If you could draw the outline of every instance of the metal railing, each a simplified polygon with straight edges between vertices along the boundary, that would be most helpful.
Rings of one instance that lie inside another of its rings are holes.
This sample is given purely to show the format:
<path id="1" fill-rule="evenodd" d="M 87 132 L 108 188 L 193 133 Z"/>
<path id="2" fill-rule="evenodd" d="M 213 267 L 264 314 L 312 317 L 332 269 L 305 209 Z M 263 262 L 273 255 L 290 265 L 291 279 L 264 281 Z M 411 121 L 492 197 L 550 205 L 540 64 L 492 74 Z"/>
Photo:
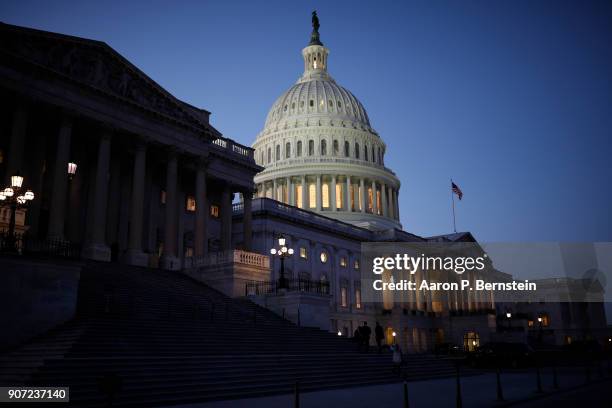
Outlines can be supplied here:
<path id="1" fill-rule="evenodd" d="M 330 295 L 330 287 L 329 282 L 323 281 L 316 281 L 300 279 L 285 279 L 285 286 L 279 285 L 279 281 L 257 281 L 247 282 L 245 288 L 245 296 L 277 293 L 281 290 L 285 290 L 289 292 L 301 292 L 318 294 L 323 295 Z"/>
<path id="2" fill-rule="evenodd" d="M 16 232 L 12 237 L 7 233 L 3 231 L 0 235 L 0 253 L 6 253 L 27 256 L 43 256 L 60 257 L 74 259 L 80 258 L 81 254 L 81 246 L 77 244 L 61 239 L 46 238 L 42 239 L 31 236 L 26 233 L 21 234 Z"/>

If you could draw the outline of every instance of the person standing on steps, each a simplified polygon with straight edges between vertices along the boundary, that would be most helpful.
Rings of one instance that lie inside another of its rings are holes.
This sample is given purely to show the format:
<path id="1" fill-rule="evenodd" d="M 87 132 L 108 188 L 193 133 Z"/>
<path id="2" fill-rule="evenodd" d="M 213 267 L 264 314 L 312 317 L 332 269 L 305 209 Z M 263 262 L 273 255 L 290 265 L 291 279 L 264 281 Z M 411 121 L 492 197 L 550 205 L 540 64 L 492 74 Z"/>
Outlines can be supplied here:
<path id="1" fill-rule="evenodd" d="M 379 355 L 382 351 L 382 341 L 384 338 L 384 334 L 382 326 L 380 325 L 378 321 L 376 322 L 375 331 L 375 338 L 377 345 Z"/>
<path id="2" fill-rule="evenodd" d="M 397 373 L 399 376 L 401 373 L 402 353 L 399 344 L 392 344 L 390 348 L 392 352 L 393 372 L 393 373 Z"/>
<path id="3" fill-rule="evenodd" d="M 361 334 L 363 343 L 365 348 L 365 353 L 369 352 L 369 346 L 370 342 L 371 330 L 369 326 L 367 325 L 367 321 L 363 321 L 365 322 L 361 328 Z"/>

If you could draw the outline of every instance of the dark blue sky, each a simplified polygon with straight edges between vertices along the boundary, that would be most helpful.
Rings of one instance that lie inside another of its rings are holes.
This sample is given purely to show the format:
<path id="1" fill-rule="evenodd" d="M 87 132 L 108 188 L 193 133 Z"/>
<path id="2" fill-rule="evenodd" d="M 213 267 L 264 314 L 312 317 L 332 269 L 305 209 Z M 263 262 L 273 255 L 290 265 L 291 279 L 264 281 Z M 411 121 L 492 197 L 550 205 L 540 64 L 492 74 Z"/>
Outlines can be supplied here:
<path id="1" fill-rule="evenodd" d="M 452 232 L 449 177 L 462 187 L 465 197 L 457 206 L 457 229 L 471 231 L 481 241 L 612 241 L 612 2 L 514 1 L 424 1 L 411 2 L 307 1 L 182 2 L 160 1 L 3 1 L 0 5 L 0 21 L 105 41 L 180 99 L 212 111 L 212 123 L 227 136 L 250 145 L 262 127 L 269 107 L 302 73 L 301 51 L 309 39 L 311 10 L 319 10 L 321 39 L 331 50 L 329 69 L 337 81 L 355 94 L 365 105 L 372 123 L 388 145 L 387 163 L 401 178 L 401 216 L 404 228 L 421 236 Z"/>

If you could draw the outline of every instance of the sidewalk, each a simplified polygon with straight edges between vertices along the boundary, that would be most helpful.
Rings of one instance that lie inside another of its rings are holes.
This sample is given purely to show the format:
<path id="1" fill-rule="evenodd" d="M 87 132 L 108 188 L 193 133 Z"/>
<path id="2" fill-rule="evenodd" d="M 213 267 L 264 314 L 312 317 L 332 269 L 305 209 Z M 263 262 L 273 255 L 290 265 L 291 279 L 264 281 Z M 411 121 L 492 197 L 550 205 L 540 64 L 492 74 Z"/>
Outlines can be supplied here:
<path id="1" fill-rule="evenodd" d="M 490 373 L 461 377 L 461 389 L 464 407 L 495 407 L 530 399 L 543 395 L 536 392 L 537 386 L 535 370 L 527 370 L 520 372 L 502 373 L 501 378 L 504 399 L 503 403 L 496 401 L 496 373 Z M 388 384 L 309 392 L 300 394 L 300 408 L 321 408 L 325 407 L 344 408 L 403 407 L 403 383 Z M 433 380 L 408 382 L 410 408 L 456 407 L 456 378 L 448 378 Z M 174 406 L 174 408 L 290 408 L 294 406 L 294 394 L 286 394 L 275 396 L 246 399 L 222 401 Z M 560 391 L 585 384 L 585 372 L 579 369 L 564 370 L 559 368 L 558 377 Z M 553 379 L 551 369 L 543 369 L 541 373 L 541 381 L 544 394 L 556 392 L 553 388 Z M 600 381 L 596 373 L 593 373 L 593 381 Z"/>

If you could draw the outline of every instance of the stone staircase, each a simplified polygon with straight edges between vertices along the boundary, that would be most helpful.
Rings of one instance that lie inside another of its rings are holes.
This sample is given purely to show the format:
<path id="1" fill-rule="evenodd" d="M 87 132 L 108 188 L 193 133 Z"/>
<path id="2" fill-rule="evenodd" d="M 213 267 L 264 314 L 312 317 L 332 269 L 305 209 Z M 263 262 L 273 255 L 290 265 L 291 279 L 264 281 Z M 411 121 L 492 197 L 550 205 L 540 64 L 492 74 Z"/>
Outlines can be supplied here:
<path id="1" fill-rule="evenodd" d="M 358 353 L 352 341 L 318 329 L 298 327 L 268 310 L 244 299 L 232 299 L 209 287 L 178 273 L 119 265 L 92 263 L 85 266 L 81 275 L 77 315 L 74 320 L 21 348 L 0 357 L 0 385 L 70 386 L 71 405 L 81 407 L 108 406 L 105 394 L 100 391 L 100 378 L 110 375 L 121 379 L 122 389 L 115 397 L 113 406 L 144 407 L 247 397 L 291 392 L 297 380 L 303 391 L 389 382 L 398 379 L 391 373 L 391 354 Z M 408 379 L 421 379 L 452 375 L 454 371 L 449 362 L 430 356 L 409 356 Z"/>

